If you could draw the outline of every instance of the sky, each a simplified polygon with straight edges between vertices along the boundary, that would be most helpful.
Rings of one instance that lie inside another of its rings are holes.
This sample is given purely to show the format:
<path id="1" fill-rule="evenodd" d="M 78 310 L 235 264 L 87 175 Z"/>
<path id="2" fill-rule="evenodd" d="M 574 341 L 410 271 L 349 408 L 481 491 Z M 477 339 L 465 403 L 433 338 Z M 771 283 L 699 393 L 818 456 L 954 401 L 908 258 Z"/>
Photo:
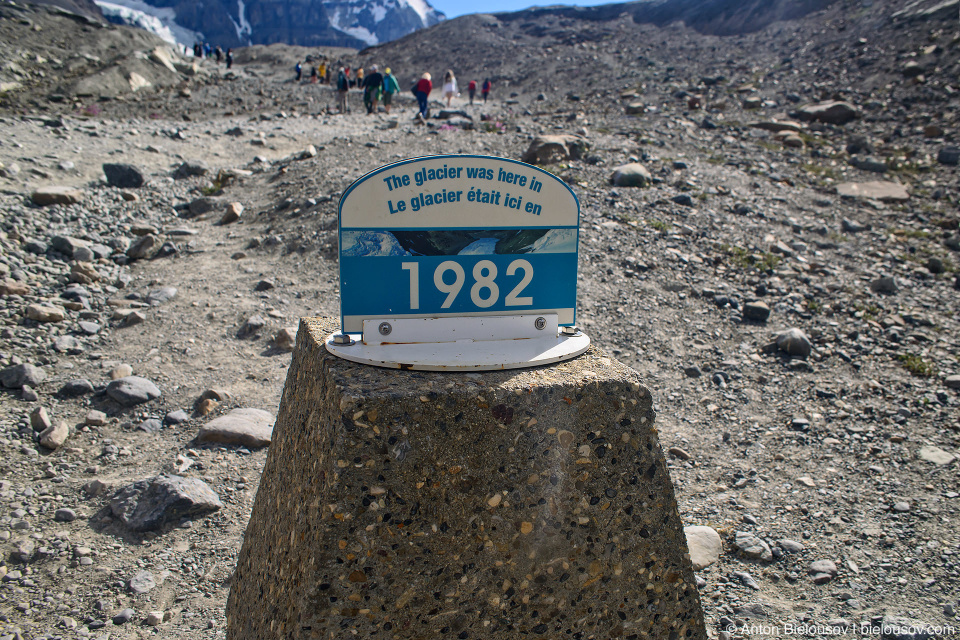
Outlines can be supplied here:
<path id="1" fill-rule="evenodd" d="M 566 5 L 589 6 L 622 2 L 627 0 L 562 0 L 538 2 L 529 0 L 428 0 L 433 7 L 442 12 L 449 18 L 472 13 L 487 13 L 519 11 L 534 6 Z"/>

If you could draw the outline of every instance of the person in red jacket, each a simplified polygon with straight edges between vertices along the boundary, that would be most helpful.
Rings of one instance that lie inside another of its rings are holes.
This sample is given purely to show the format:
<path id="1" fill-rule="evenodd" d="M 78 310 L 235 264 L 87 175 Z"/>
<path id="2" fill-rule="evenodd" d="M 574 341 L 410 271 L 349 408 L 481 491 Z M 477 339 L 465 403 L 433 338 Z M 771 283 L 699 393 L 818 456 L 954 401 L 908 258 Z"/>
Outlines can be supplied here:
<path id="1" fill-rule="evenodd" d="M 428 116 L 428 97 L 433 88 L 430 73 L 426 72 L 421 77 L 414 88 L 414 92 L 417 98 L 419 107 L 419 116 L 421 120 L 425 120 Z"/>
<path id="2" fill-rule="evenodd" d="M 477 83 L 475 80 L 471 80 L 468 84 L 469 103 L 472 105 L 473 103 L 477 88 Z"/>
<path id="3" fill-rule="evenodd" d="M 482 86 L 482 95 L 484 103 L 486 103 L 490 92 L 492 87 L 492 83 L 489 79 L 485 79 L 485 80 Z"/>

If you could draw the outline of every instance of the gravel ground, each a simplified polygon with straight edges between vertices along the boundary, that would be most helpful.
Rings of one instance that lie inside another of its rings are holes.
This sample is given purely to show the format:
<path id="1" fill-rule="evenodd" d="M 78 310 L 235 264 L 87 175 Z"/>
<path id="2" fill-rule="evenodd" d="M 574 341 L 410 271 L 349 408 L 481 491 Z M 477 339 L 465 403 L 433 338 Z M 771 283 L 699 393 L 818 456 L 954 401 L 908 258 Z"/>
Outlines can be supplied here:
<path id="1" fill-rule="evenodd" d="M 711 526 L 723 543 L 718 558 L 698 573 L 708 624 L 717 631 L 732 624 L 734 637 L 782 637 L 804 625 L 873 625 L 898 619 L 958 628 L 958 457 L 960 453 L 957 260 L 958 192 L 954 167 L 936 160 L 952 144 L 957 111 L 947 73 L 931 70 L 923 85 L 904 78 L 900 66 L 925 55 L 916 42 L 943 47 L 938 69 L 951 69 L 958 45 L 945 23 L 894 25 L 872 55 L 893 84 L 881 100 L 851 89 L 872 70 L 854 59 L 825 54 L 862 37 L 849 14 L 827 14 L 746 36 L 736 45 L 756 53 L 758 69 L 725 67 L 726 81 L 710 87 L 702 79 L 715 69 L 696 56 L 647 51 L 651 64 L 571 97 L 517 76 L 515 98 L 505 90 L 484 107 L 457 101 L 458 119 L 416 126 L 406 96 L 393 115 L 334 114 L 329 87 L 291 84 L 284 61 L 212 72 L 188 93 L 160 93 L 141 104 L 113 101 L 99 114 L 78 114 L 47 102 L 33 114 L 9 110 L 0 121 L 0 383 L 0 536 L 3 540 L 0 637 L 216 638 L 224 636 L 224 602 L 265 454 L 262 447 L 201 441 L 200 428 L 240 407 L 276 412 L 289 359 L 282 331 L 303 316 L 337 316 L 336 199 L 356 177 L 396 159 L 434 153 L 477 153 L 519 159 L 537 135 L 577 134 L 590 144 L 584 156 L 548 165 L 575 189 L 582 207 L 578 322 L 600 346 L 642 373 L 653 394 L 685 525 Z M 114 499 L 118 489 L 166 473 L 205 483 L 214 500 L 195 484 L 177 489 L 211 514 L 169 519 L 153 531 L 136 531 L 138 519 Z M 796 106 L 836 92 L 851 101 L 862 117 L 844 125 L 803 123 L 794 148 L 749 122 L 785 120 Z M 838 196 L 837 185 L 875 179 L 906 185 L 909 199 L 891 202 Z M 670 45 L 733 53 L 731 41 L 672 28 Z M 50 184 L 81 189 L 79 203 L 39 207 L 32 202 L 34 191 Z M 151 381 L 161 395 L 133 405 L 110 381 L 131 376 Z M 651 173 L 646 188 L 613 186 L 613 169 L 629 162 L 641 162 Z M 141 187 L 110 186 L 103 163 L 134 164 L 146 180 Z M 590 43 L 551 44 L 553 57 L 597 56 Z M 824 60 L 819 78 L 791 73 L 813 59 Z M 866 157 L 884 165 L 884 175 L 850 164 Z M 220 224 L 230 202 L 243 205 L 238 221 Z M 612 23 L 610 32 L 626 40 L 629 25 Z M 706 109 L 690 109 L 689 96 L 702 95 Z M 744 108 L 753 96 L 761 96 L 760 109 Z M 850 28 L 828 30 L 841 16 Z"/>

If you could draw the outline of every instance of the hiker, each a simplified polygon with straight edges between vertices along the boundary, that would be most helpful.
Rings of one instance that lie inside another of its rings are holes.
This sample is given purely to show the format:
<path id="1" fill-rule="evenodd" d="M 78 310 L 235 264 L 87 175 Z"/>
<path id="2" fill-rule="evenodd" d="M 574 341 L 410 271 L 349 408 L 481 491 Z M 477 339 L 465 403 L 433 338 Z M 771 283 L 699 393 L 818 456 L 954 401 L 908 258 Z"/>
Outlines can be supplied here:
<path id="1" fill-rule="evenodd" d="M 398 81 L 396 77 L 392 75 L 390 68 L 389 67 L 385 69 L 385 71 L 383 82 L 383 103 L 385 111 L 389 115 L 390 113 L 393 95 L 400 90 Z"/>
<path id="2" fill-rule="evenodd" d="M 311 70 L 311 78 L 310 82 L 314 84 L 316 84 L 318 80 L 318 74 L 317 67 L 312 65 Z"/>
<path id="3" fill-rule="evenodd" d="M 218 64 L 222 61 L 223 53 L 221 46 L 217 45 L 214 51 L 215 56 Z"/>
<path id="4" fill-rule="evenodd" d="M 483 99 L 485 105 L 492 87 L 492 83 L 489 79 L 485 79 L 481 89 Z"/>
<path id="5" fill-rule="evenodd" d="M 326 62 L 321 62 L 320 64 L 318 73 L 319 77 L 319 83 L 324 84 L 326 80 L 327 69 Z"/>
<path id="6" fill-rule="evenodd" d="M 298 60 L 298 62 L 295 67 L 295 75 L 296 73 L 295 81 L 300 82 L 302 78 L 302 65 Z"/>
<path id="7" fill-rule="evenodd" d="M 363 84 L 363 100 L 367 110 L 367 115 L 376 114 L 383 85 L 383 77 L 378 70 L 378 66 L 375 64 L 371 66 L 371 73 L 365 76 Z"/>
<path id="8" fill-rule="evenodd" d="M 232 67 L 234 60 L 232 52 L 232 48 L 228 48 L 226 54 L 226 67 L 228 70 Z"/>
<path id="9" fill-rule="evenodd" d="M 477 84 L 478 84 L 476 80 L 471 80 L 468 84 L 469 105 L 473 104 L 477 88 Z"/>
<path id="10" fill-rule="evenodd" d="M 347 74 L 344 67 L 340 67 L 339 70 L 337 80 L 337 88 L 340 114 L 345 114 L 347 111 L 347 97 L 349 89 L 349 82 Z"/>
<path id="11" fill-rule="evenodd" d="M 443 95 L 447 101 L 447 106 L 450 107 L 452 99 L 457 95 L 458 95 L 456 79 L 452 70 L 448 69 L 444 74 Z"/>
<path id="12" fill-rule="evenodd" d="M 363 84 L 364 74 L 364 70 L 362 66 L 357 68 L 356 72 L 356 76 L 355 85 L 358 89 L 358 90 L 362 90 Z"/>
<path id="13" fill-rule="evenodd" d="M 419 108 L 418 118 L 423 122 L 428 116 L 428 97 L 432 89 L 431 75 L 426 71 L 417 83 L 413 86 L 413 92 L 417 99 Z"/>

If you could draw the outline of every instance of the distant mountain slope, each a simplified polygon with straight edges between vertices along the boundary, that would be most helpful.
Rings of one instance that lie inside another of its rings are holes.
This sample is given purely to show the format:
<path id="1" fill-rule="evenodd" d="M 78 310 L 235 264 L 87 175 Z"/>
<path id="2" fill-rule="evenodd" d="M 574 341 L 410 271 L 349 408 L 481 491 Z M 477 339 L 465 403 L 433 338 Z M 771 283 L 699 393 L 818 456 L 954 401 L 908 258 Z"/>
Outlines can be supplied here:
<path id="1" fill-rule="evenodd" d="M 137 26 L 148 26 L 153 22 L 144 16 L 153 16 L 167 31 L 157 33 L 168 38 L 170 33 L 183 44 L 192 46 L 194 37 L 225 48 L 254 44 L 270 44 L 279 43 L 308 46 L 334 46 L 360 48 L 396 39 L 419 29 L 437 24 L 445 18 L 425 0 L 203 0 L 105 0 L 99 5 L 112 17 L 127 20 Z"/>

